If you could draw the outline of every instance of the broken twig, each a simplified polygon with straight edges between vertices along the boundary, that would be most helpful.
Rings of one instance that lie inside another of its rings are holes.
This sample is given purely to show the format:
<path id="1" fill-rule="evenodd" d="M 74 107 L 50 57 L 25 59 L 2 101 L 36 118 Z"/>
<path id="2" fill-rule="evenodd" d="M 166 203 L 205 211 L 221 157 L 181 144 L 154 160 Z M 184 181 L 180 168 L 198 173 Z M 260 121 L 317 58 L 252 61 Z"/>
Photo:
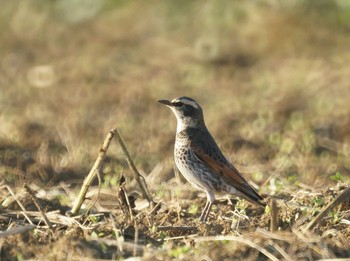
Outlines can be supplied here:
<path id="1" fill-rule="evenodd" d="M 8 235 L 21 234 L 34 229 L 37 226 L 33 225 L 24 225 L 26 226 L 22 226 L 11 228 L 5 231 L 0 231 L 0 238 L 10 236 Z"/>
<path id="2" fill-rule="evenodd" d="M 113 131 L 117 140 L 120 145 L 128 163 L 130 167 L 133 171 L 134 175 L 134 177 L 140 188 L 142 194 L 145 199 L 152 205 L 154 204 L 154 202 L 151 197 L 147 187 L 147 185 L 143 176 L 140 174 L 131 158 L 123 141 L 117 129 L 115 129 L 111 131 Z"/>
<path id="3" fill-rule="evenodd" d="M 47 217 L 45 213 L 40 205 L 40 204 L 34 193 L 29 186 L 25 183 L 24 182 L 24 187 L 30 196 L 31 199 L 42 216 L 45 223 L 49 228 L 52 231 L 50 232 L 54 232 L 54 231 L 53 227 L 51 223 Z"/>
<path id="4" fill-rule="evenodd" d="M 85 179 L 82 186 L 76 202 L 72 209 L 69 213 L 71 215 L 76 215 L 80 209 L 84 201 L 89 187 L 101 165 L 106 155 L 106 153 L 109 147 L 110 143 L 114 136 L 116 137 L 121 147 L 124 154 L 129 165 L 133 171 L 135 180 L 136 180 L 140 188 L 142 194 L 145 199 L 152 205 L 154 204 L 149 192 L 148 193 L 147 185 L 142 175 L 138 171 L 130 156 L 122 139 L 116 127 L 115 129 L 110 130 L 104 141 L 102 147 L 100 148 L 98 156 L 95 162 L 88 175 Z"/>
<path id="5" fill-rule="evenodd" d="M 25 208 L 22 204 L 17 198 L 13 191 L 12 190 L 9 186 L 5 185 L 5 186 L 11 195 L 15 200 L 19 206 L 22 210 L 23 211 L 22 213 L 30 224 L 33 225 L 34 225 L 34 224 L 29 217 L 28 218 L 27 212 Z"/>
<path id="6" fill-rule="evenodd" d="M 273 232 L 277 230 L 278 228 L 278 209 L 277 204 L 275 199 L 271 199 L 270 206 L 271 221 L 270 226 L 270 232 Z"/>
<path id="7" fill-rule="evenodd" d="M 72 215 L 76 215 L 80 209 L 84 201 L 89 187 L 96 175 L 96 169 L 97 171 L 100 167 L 105 157 L 110 143 L 115 133 L 116 129 L 112 129 L 108 134 L 105 139 L 103 144 L 99 151 L 98 156 L 96 160 L 87 177 L 85 178 L 79 194 L 74 206 L 73 207 L 69 214 Z"/>

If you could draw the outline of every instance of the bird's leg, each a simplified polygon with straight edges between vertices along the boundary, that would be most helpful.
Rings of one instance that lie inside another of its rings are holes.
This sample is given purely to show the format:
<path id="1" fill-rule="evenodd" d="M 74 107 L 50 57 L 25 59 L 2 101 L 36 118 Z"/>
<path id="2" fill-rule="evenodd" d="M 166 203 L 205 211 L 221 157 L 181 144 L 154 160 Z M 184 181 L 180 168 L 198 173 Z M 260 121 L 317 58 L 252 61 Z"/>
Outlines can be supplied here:
<path id="1" fill-rule="evenodd" d="M 204 223 L 206 222 L 208 216 L 211 209 L 212 205 L 215 200 L 215 197 L 213 193 L 208 191 L 206 191 L 207 195 L 207 201 L 205 206 L 203 210 L 199 220 Z"/>
<path id="2" fill-rule="evenodd" d="M 199 221 L 205 223 L 206 221 L 212 205 L 213 204 L 209 201 L 207 201 L 205 206 L 203 210 L 199 220 L 201 220 Z"/>

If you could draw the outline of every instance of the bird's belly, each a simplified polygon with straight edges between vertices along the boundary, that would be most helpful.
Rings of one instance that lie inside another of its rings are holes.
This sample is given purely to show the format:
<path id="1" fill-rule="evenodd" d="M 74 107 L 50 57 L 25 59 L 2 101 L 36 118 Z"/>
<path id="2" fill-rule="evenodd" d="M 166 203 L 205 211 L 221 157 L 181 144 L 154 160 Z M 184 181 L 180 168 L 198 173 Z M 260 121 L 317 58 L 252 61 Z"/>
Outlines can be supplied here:
<path id="1" fill-rule="evenodd" d="M 188 182 L 197 189 L 207 191 L 207 190 L 215 192 L 220 192 L 222 187 L 222 182 L 219 176 L 214 173 L 195 156 L 191 151 L 182 147 L 178 148 L 175 148 L 175 163 L 178 169 Z"/>
<path id="2" fill-rule="evenodd" d="M 188 165 L 188 163 L 181 160 L 179 160 L 175 159 L 175 162 L 178 169 L 188 182 L 197 189 L 202 190 L 204 190 L 203 186 L 202 186 L 196 171 L 194 171 L 192 167 Z"/>

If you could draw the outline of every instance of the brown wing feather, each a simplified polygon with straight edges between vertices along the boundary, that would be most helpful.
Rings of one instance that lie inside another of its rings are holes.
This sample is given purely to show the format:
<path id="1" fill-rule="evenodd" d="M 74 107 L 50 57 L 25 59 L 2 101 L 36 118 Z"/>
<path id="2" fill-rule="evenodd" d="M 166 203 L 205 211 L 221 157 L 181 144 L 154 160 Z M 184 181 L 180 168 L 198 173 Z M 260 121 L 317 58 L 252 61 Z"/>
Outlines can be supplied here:
<path id="1" fill-rule="evenodd" d="M 263 198 L 255 192 L 255 191 L 247 182 L 241 175 L 237 169 L 231 165 L 222 164 L 201 150 L 195 147 L 192 147 L 193 151 L 198 158 L 205 164 L 215 173 L 222 176 L 228 183 L 234 187 L 240 192 L 249 200 L 256 203 L 263 205 L 264 204 L 259 201 Z"/>

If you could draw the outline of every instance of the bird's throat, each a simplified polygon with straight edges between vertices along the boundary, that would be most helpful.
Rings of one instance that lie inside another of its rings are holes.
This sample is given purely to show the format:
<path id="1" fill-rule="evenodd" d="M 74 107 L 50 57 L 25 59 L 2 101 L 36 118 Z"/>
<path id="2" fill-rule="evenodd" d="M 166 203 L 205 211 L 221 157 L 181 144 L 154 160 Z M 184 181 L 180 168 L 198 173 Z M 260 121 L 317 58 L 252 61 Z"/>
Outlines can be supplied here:
<path id="1" fill-rule="evenodd" d="M 178 117 L 177 122 L 177 129 L 176 133 L 179 133 L 188 128 L 196 128 L 200 126 L 198 121 L 193 119 L 193 118 L 188 117 L 184 117 L 180 119 Z"/>

